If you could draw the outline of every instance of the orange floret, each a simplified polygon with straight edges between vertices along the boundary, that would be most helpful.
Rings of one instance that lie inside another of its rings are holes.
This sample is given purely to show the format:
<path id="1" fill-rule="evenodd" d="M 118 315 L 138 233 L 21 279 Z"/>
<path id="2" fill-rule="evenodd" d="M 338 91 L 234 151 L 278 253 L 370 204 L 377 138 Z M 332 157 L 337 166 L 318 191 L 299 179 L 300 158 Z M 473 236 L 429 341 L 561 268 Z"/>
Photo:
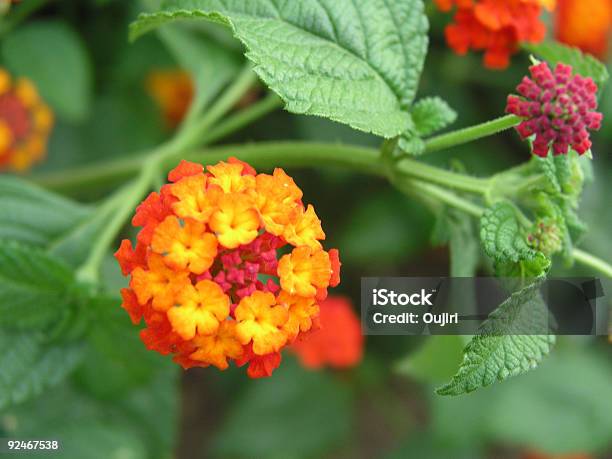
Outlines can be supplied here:
<path id="1" fill-rule="evenodd" d="M 325 240 L 325 235 L 321 226 L 321 222 L 317 216 L 312 205 L 308 205 L 306 211 L 301 211 L 296 217 L 294 222 L 290 222 L 285 228 L 283 236 L 290 243 L 295 246 L 307 246 L 313 249 L 317 249 L 321 248 L 321 243 L 317 240 Z"/>
<path id="2" fill-rule="evenodd" d="M 168 180 L 173 183 L 178 182 L 181 178 L 202 174 L 204 169 L 202 165 L 197 163 L 190 162 L 182 159 L 178 166 L 176 167 L 168 173 Z"/>
<path id="3" fill-rule="evenodd" d="M 225 193 L 238 193 L 255 187 L 255 177 L 249 174 L 243 174 L 244 166 L 241 162 L 235 162 L 229 163 L 221 162 L 216 165 L 206 167 L 212 176 L 209 181 L 211 184 L 219 186 Z"/>
<path id="4" fill-rule="evenodd" d="M 166 311 L 177 302 L 177 298 L 179 293 L 189 286 L 189 273 L 185 271 L 176 271 L 167 267 L 161 255 L 153 253 L 148 256 L 148 271 L 138 266 L 132 273 L 132 278 L 130 286 L 137 296 L 139 303 L 144 304 L 151 300 L 154 309 L 160 311 Z"/>
<path id="5" fill-rule="evenodd" d="M 255 354 L 262 355 L 277 351 L 287 342 L 287 337 L 282 328 L 288 320 L 289 314 L 286 307 L 276 304 L 276 300 L 273 294 L 256 291 L 251 295 L 242 299 L 236 309 L 235 314 L 237 323 L 236 334 L 241 343 L 245 345 L 252 341 L 253 350 Z"/>
<path id="6" fill-rule="evenodd" d="M 300 332 L 306 332 L 310 330 L 313 324 L 313 319 L 319 316 L 319 307 L 315 302 L 314 298 L 307 298 L 291 295 L 282 290 L 278 297 L 277 302 L 287 308 L 289 314 L 288 319 L 283 328 L 287 335 L 289 341 L 294 340 Z"/>
<path id="7" fill-rule="evenodd" d="M 218 208 L 212 215 L 209 222 L 209 226 L 216 234 L 220 244 L 229 249 L 238 247 L 240 245 L 247 244 L 254 240 L 258 233 L 259 225 L 259 216 L 250 197 L 241 193 L 222 194 L 218 203 Z"/>
<path id="8" fill-rule="evenodd" d="M 197 335 L 194 339 L 194 344 L 197 348 L 197 351 L 193 352 L 189 357 L 194 360 L 202 363 L 215 366 L 221 370 L 225 370 L 228 366 L 227 358 L 234 359 L 240 359 L 243 354 L 243 347 L 237 338 L 236 333 L 236 322 L 232 320 L 226 320 L 221 322 L 216 333 L 211 335 Z"/>
<path id="9" fill-rule="evenodd" d="M 281 169 L 276 168 L 273 175 L 259 174 L 256 178 L 256 183 L 255 202 L 266 230 L 267 231 L 277 236 L 283 235 L 286 226 L 290 221 L 298 216 L 300 211 L 300 207 L 299 202 L 302 197 L 302 193 L 293 180 Z"/>
<path id="10" fill-rule="evenodd" d="M 169 216 L 157 226 L 152 239 L 151 246 L 154 251 L 164 256 L 165 263 L 173 269 L 186 269 L 195 274 L 201 274 L 210 268 L 217 254 L 217 240 L 213 234 L 206 232 L 205 224 L 189 219 L 185 220 L 182 226 L 177 217 Z"/>
<path id="11" fill-rule="evenodd" d="M 174 331 L 184 339 L 193 339 L 196 333 L 205 335 L 215 333 L 221 321 L 225 319 L 229 313 L 230 299 L 215 282 L 207 280 L 201 280 L 194 286 L 188 285 L 179 293 L 176 303 L 178 305 L 168 310 L 167 315 Z"/>
<path id="12" fill-rule="evenodd" d="M 329 254 L 322 250 L 313 250 L 306 246 L 296 248 L 289 254 L 283 256 L 280 260 L 278 266 L 278 273 L 282 288 L 291 294 L 295 294 L 307 297 L 312 297 L 317 294 L 317 290 L 326 288 L 329 284 L 332 272 Z"/>
<path id="13" fill-rule="evenodd" d="M 176 183 L 170 186 L 170 193 L 178 199 L 172 206 L 172 210 L 181 218 L 189 218 L 206 223 L 216 208 L 217 201 L 222 194 L 219 189 L 206 189 L 207 179 L 206 175 L 192 175 L 194 176 L 184 177 Z"/>

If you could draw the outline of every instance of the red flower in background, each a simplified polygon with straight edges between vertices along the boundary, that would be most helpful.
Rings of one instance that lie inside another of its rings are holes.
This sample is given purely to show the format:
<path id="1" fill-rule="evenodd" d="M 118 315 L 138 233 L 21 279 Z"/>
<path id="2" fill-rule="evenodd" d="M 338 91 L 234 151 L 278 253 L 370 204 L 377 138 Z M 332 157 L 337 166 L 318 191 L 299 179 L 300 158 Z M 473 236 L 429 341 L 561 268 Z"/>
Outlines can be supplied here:
<path id="1" fill-rule="evenodd" d="M 291 347 L 305 367 L 316 369 L 326 366 L 337 368 L 347 368 L 357 365 L 362 359 L 364 338 L 361 332 L 360 322 L 352 307 L 351 301 L 347 297 L 337 296 L 332 296 L 320 303 L 319 327 L 313 329 L 302 339 L 297 339 Z"/>
<path id="2" fill-rule="evenodd" d="M 555 18 L 555 38 L 560 41 L 569 45 L 575 46 L 586 52 L 601 58 L 606 57 L 612 24 L 612 0 L 559 0 Z"/>
<path id="3" fill-rule="evenodd" d="M 458 6 L 453 23 L 447 26 L 445 32 L 447 43 L 456 53 L 461 55 L 465 54 L 471 49 L 485 51 L 484 58 L 484 65 L 489 68 L 496 69 L 502 69 L 508 67 L 510 55 L 515 53 L 520 42 L 537 42 L 542 41 L 545 35 L 545 27 L 540 18 L 542 7 L 550 8 L 554 7 L 554 0 L 435 0 L 438 7 L 444 11 L 449 11 L 453 5 Z"/>

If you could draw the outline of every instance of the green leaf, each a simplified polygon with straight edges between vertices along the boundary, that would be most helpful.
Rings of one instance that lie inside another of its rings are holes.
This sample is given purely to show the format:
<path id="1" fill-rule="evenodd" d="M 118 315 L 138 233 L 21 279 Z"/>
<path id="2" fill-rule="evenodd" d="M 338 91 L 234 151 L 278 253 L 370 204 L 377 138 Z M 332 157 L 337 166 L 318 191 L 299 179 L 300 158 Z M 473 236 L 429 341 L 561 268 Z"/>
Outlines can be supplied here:
<path id="1" fill-rule="evenodd" d="M 425 149 L 425 144 L 420 135 L 411 123 L 411 127 L 404 131 L 399 137 L 397 147 L 403 152 L 413 156 L 419 156 L 424 153 Z"/>
<path id="2" fill-rule="evenodd" d="M 38 21 L 29 23 L 15 30 L 2 40 L 2 53 L 7 67 L 17 76 L 27 77 L 33 81 L 44 99 L 58 115 L 69 121 L 81 121 L 87 116 L 91 100 L 92 78 L 89 60 L 80 38 L 66 23 L 57 21 Z"/>
<path id="3" fill-rule="evenodd" d="M 319 457 L 331 452 L 335 446 L 343 444 L 347 439 L 351 431 L 351 407 L 350 392 L 326 372 L 310 372 L 299 367 L 294 360 L 283 361 L 281 366 L 269 380 L 250 381 L 248 390 L 235 400 L 235 404 L 228 414 L 216 440 L 214 449 L 218 457 L 251 457 L 282 458 L 295 457 L 298 451 L 300 457 Z"/>
<path id="4" fill-rule="evenodd" d="M 241 66 L 241 59 L 234 53 L 227 50 L 207 36 L 183 28 L 173 27 L 166 27 L 159 30 L 159 37 L 176 59 L 180 66 L 190 72 L 194 78 L 196 89 L 196 96 L 190 108 L 190 113 L 196 113 L 205 107 L 212 99 L 238 72 Z"/>
<path id="5" fill-rule="evenodd" d="M 161 12 L 142 14 L 131 27 L 131 37 L 135 38 L 160 25 L 180 19 L 206 19 L 230 26 L 247 49 L 246 56 L 255 63 L 255 71 L 268 86 L 282 97 L 288 110 L 295 113 L 323 116 L 361 130 L 389 138 L 399 135 L 409 126 L 409 110 L 416 91 L 427 48 L 427 21 L 422 0 L 374 0 L 356 2 L 352 0 L 306 0 L 298 2 L 281 2 L 277 0 L 232 0 L 221 2 L 214 0 L 170 0 L 164 2 Z"/>
<path id="6" fill-rule="evenodd" d="M 42 333 L 32 331 L 24 332 L 10 332 L 0 328 L 0 348 L 2 352 L 0 356 L 0 411 L 10 405 L 23 402 L 42 393 L 47 388 L 57 384 L 74 368 L 81 358 L 81 347 L 76 344 L 55 345 L 51 346 L 46 342 Z"/>
<path id="7" fill-rule="evenodd" d="M 139 335 L 139 327 L 132 323 L 127 313 L 121 307 L 121 298 L 103 296 L 95 299 L 88 306 L 93 312 L 96 326 L 91 329 L 86 338 L 87 343 L 84 362 L 77 371 L 75 376 L 79 380 L 80 384 L 92 394 L 101 399 L 115 399 L 123 396 L 127 391 L 151 381 L 158 371 L 166 365 L 172 365 L 166 357 L 147 350 Z M 100 378 L 100 374 L 104 374 L 105 378 Z"/>
<path id="8" fill-rule="evenodd" d="M 522 44 L 523 48 L 553 65 L 560 63 L 571 65 L 574 72 L 586 77 L 591 77 L 598 86 L 601 91 L 609 79 L 609 74 L 604 64 L 594 57 L 589 54 L 585 54 L 577 48 L 568 46 L 554 41 L 545 41 L 539 44 L 525 43 Z"/>
<path id="9" fill-rule="evenodd" d="M 608 355 L 604 352 L 598 352 L 597 346 L 587 345 L 582 346 L 569 339 L 566 346 L 561 346 L 542 363 L 538 370 L 473 393 L 468 397 L 431 397 L 431 429 L 437 434 L 439 441 L 453 451 L 463 447 L 477 447 L 488 448 L 492 444 L 500 444 L 544 452 L 552 457 L 569 455 L 579 452 L 596 457 L 609 450 L 610 433 L 612 429 L 612 398 L 608 396 L 612 372 Z"/>
<path id="10" fill-rule="evenodd" d="M 452 377 L 456 370 L 462 359 L 462 350 L 464 346 L 463 337 L 455 335 L 435 335 L 427 337 L 425 342 L 420 348 L 397 363 L 395 369 L 397 373 L 409 376 L 424 382 L 440 384 Z"/>
<path id="11" fill-rule="evenodd" d="M 442 99 L 438 97 L 429 97 L 420 100 L 414 104 L 411 113 L 417 132 L 422 136 L 427 136 L 442 129 L 455 121 L 457 117 L 456 112 Z"/>
<path id="12" fill-rule="evenodd" d="M 79 221 L 88 216 L 91 212 L 90 208 L 71 201 L 42 189 L 23 180 L 3 174 L 0 178 L 0 239 L 12 239 L 25 243 L 42 247 L 46 247 L 49 242 L 74 227 Z"/>
<path id="13" fill-rule="evenodd" d="M 520 228 L 515 209 L 509 203 L 503 202 L 498 202 L 486 210 L 481 218 L 481 230 L 480 234 L 483 247 L 488 256 L 497 261 L 506 262 L 518 262 L 523 259 L 532 258 L 536 253 L 528 246 Z"/>
<path id="14" fill-rule="evenodd" d="M 0 241 L 0 326 L 18 330 L 33 329 L 40 329 L 48 326 L 62 318 L 67 310 L 72 300 L 69 291 L 74 282 L 72 273 L 65 265 L 50 257 L 40 250 L 7 241 Z"/>
<path id="15" fill-rule="evenodd" d="M 609 356 L 598 352 L 596 347 L 586 346 L 581 349 L 571 345 L 562 356 L 553 355 L 537 371 L 515 381 L 497 395 L 494 406 L 486 408 L 494 415 L 488 425 L 488 436 L 492 441 L 523 445 L 555 455 L 563 455 L 576 452 L 591 453 L 595 456 L 609 450 L 612 427 L 612 398 L 608 396 L 612 379 Z"/>
<path id="16" fill-rule="evenodd" d="M 546 334 L 516 334 L 520 333 L 537 332 L 548 329 L 548 311 L 539 292 L 539 282 L 534 282 L 526 287 L 514 293 L 496 309 L 482 325 L 478 335 L 473 338 L 464 350 L 463 362 L 450 382 L 435 391 L 440 395 L 461 395 L 523 373 L 535 368 L 549 352 L 555 341 L 555 336 Z"/>

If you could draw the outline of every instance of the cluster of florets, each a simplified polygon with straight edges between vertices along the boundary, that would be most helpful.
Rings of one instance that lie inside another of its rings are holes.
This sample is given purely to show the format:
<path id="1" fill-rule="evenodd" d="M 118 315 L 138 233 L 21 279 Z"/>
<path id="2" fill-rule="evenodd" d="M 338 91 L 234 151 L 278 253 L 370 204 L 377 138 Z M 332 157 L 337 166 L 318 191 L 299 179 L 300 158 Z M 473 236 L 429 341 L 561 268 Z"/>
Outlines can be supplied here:
<path id="1" fill-rule="evenodd" d="M 44 157 L 47 142 L 53 123 L 53 116 L 51 111 L 41 100 L 35 87 L 29 80 L 22 78 L 13 81 L 10 75 L 4 70 L 0 68 L 0 168 L 8 168 L 18 171 L 23 171 L 27 169 L 34 163 L 39 161 Z"/>
<path id="2" fill-rule="evenodd" d="M 457 7 L 453 23 L 447 26 L 445 32 L 447 43 L 457 54 L 463 55 L 471 49 L 485 51 L 484 58 L 484 65 L 489 68 L 502 69 L 508 67 L 510 55 L 516 52 L 520 42 L 539 42 L 544 39 L 546 30 L 544 24 L 540 19 L 543 6 L 551 10 L 554 6 L 554 0 L 435 0 L 438 8 L 444 11 L 449 11 L 453 6 Z"/>
<path id="3" fill-rule="evenodd" d="M 561 63 L 557 64 L 553 73 L 546 62 L 542 62 L 529 68 L 532 78 L 525 77 L 516 89 L 521 96 L 513 95 L 508 96 L 506 112 L 525 118 L 517 128 L 522 138 L 534 136 L 533 153 L 544 158 L 551 147 L 555 155 L 566 154 L 570 146 L 581 155 L 591 148 L 588 130 L 597 130 L 601 127 L 602 114 L 595 111 L 597 107 L 597 86 L 590 77 L 586 78 L 579 75 L 572 75 L 572 67 Z"/>
<path id="4" fill-rule="evenodd" d="M 561 250 L 563 243 L 561 231 L 557 223 L 551 219 L 545 218 L 535 223 L 531 232 L 527 236 L 528 245 L 548 256 L 550 256 Z"/>
<path id="5" fill-rule="evenodd" d="M 320 241 L 326 237 L 313 207 L 302 205 L 302 192 L 282 169 L 275 169 L 272 175 L 258 174 L 248 164 L 232 158 L 227 162 L 221 162 L 204 170 L 201 165 L 184 161 L 167 176 L 171 183 L 163 186 L 160 193 L 152 192 L 138 208 L 131 223 L 141 228 L 135 249 L 129 240 L 124 240 L 116 255 L 124 274 L 131 276 L 129 288 L 123 289 L 123 306 L 136 324 L 144 318 L 145 326 L 140 336 L 148 348 L 164 354 L 174 353 L 174 360 L 185 368 L 212 365 L 225 370 L 232 359 L 238 366 L 249 363 L 247 374 L 252 377 L 269 376 L 280 363 L 280 350 L 317 325 L 320 301 L 326 298 L 328 287 L 338 285 L 340 264 L 337 250 L 324 251 Z"/>

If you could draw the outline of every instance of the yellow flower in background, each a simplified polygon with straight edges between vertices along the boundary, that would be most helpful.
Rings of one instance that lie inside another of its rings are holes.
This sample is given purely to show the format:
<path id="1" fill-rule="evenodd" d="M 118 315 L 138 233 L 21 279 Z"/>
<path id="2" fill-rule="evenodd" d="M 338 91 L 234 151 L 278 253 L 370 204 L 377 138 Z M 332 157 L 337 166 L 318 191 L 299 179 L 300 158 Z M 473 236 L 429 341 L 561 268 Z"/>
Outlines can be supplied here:
<path id="1" fill-rule="evenodd" d="M 167 125 L 172 128 L 177 126 L 181 122 L 188 110 L 194 96 L 194 83 L 189 73 L 179 69 L 173 70 L 155 70 L 149 73 L 146 83 L 147 92 L 151 96 L 162 111 Z"/>
<path id="2" fill-rule="evenodd" d="M 0 169 L 11 169 L 17 171 L 24 171 L 28 169 L 35 163 L 43 159 L 45 155 L 48 138 L 53 125 L 53 115 L 50 109 L 40 98 L 37 90 L 31 81 L 25 78 L 13 79 L 6 70 L 0 68 Z"/>

